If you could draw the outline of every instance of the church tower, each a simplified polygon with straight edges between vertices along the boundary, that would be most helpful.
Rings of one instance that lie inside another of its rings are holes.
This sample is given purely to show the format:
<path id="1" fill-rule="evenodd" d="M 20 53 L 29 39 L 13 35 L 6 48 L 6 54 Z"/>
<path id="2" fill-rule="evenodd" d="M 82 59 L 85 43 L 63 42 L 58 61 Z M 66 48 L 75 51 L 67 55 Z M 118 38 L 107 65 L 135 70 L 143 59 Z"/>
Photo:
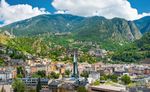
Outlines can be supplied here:
<path id="1" fill-rule="evenodd" d="M 79 78 L 78 66 L 77 61 L 77 52 L 75 50 L 74 52 L 73 65 L 73 73 L 72 77 L 77 78 Z"/>

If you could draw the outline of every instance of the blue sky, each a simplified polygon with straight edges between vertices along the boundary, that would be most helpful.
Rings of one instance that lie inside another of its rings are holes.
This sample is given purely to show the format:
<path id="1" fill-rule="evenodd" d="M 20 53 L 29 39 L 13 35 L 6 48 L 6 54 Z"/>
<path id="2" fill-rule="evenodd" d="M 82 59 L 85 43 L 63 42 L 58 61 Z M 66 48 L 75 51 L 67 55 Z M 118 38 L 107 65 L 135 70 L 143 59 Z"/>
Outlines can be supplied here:
<path id="1" fill-rule="evenodd" d="M 46 8 L 46 10 L 53 13 L 55 11 L 56 11 L 54 7 L 51 5 L 52 1 L 53 0 L 6 0 L 9 4 L 13 5 L 22 4 L 29 4 L 33 6 L 33 7 Z M 148 12 L 150 12 L 150 5 L 149 0 L 128 0 L 131 4 L 132 7 L 137 9 L 139 13 Z"/>
<path id="2" fill-rule="evenodd" d="M 103 16 L 106 18 L 110 19 L 116 17 L 123 18 L 127 20 L 134 20 L 139 19 L 145 16 L 150 16 L 150 5 L 149 0 L 0 0 L 0 26 L 6 25 L 14 22 L 26 19 L 37 16 L 43 14 L 69 14 L 87 17 L 92 16 Z"/>
<path id="3" fill-rule="evenodd" d="M 46 8 L 47 11 L 52 12 L 56 11 L 55 8 L 53 8 L 52 4 L 51 6 L 52 0 L 6 0 L 9 4 L 13 5 L 22 4 L 28 4 L 34 6 L 32 7 Z"/>
<path id="4" fill-rule="evenodd" d="M 129 2 L 130 2 L 132 7 L 137 9 L 139 13 L 148 12 L 150 12 L 150 1 L 148 0 L 129 0 Z"/>
<path id="5" fill-rule="evenodd" d="M 3 24 L 3 21 L 0 21 L 0 25 Z"/>

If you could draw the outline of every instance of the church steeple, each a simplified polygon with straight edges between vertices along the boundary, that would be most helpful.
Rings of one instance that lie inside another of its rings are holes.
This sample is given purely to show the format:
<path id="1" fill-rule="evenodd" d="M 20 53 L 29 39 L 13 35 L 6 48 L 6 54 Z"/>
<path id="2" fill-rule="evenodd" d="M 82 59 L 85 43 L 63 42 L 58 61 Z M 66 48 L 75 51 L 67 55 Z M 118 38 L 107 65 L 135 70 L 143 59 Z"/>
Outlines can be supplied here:
<path id="1" fill-rule="evenodd" d="M 75 50 L 74 52 L 73 65 L 73 73 L 72 77 L 77 78 L 79 77 L 78 69 L 77 60 L 77 52 Z"/>

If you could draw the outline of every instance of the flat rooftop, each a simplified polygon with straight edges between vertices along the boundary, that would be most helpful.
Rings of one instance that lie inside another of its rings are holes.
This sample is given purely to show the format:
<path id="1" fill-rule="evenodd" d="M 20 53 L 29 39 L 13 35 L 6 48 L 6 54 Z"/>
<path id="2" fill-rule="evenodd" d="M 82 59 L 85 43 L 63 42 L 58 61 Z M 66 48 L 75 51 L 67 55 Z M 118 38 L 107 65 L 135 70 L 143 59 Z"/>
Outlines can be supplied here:
<path id="1" fill-rule="evenodd" d="M 98 86 L 91 86 L 91 90 L 100 91 L 113 92 L 126 92 L 126 87 L 119 87 L 108 85 L 100 85 Z"/>

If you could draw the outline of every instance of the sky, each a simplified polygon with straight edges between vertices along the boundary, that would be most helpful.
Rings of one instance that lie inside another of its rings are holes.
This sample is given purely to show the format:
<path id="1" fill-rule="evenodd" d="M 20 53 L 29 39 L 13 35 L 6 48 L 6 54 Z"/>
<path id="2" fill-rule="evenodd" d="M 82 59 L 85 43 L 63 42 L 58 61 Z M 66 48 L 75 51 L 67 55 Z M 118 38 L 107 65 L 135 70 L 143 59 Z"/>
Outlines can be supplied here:
<path id="1" fill-rule="evenodd" d="M 11 23 L 29 18 L 43 14 L 69 14 L 87 17 L 92 16 L 103 16 L 109 19 L 116 17 L 123 18 L 129 20 L 135 20 L 141 18 L 145 16 L 150 16 L 150 4 L 148 0 L 0 0 L 0 26 L 3 26 Z"/>

